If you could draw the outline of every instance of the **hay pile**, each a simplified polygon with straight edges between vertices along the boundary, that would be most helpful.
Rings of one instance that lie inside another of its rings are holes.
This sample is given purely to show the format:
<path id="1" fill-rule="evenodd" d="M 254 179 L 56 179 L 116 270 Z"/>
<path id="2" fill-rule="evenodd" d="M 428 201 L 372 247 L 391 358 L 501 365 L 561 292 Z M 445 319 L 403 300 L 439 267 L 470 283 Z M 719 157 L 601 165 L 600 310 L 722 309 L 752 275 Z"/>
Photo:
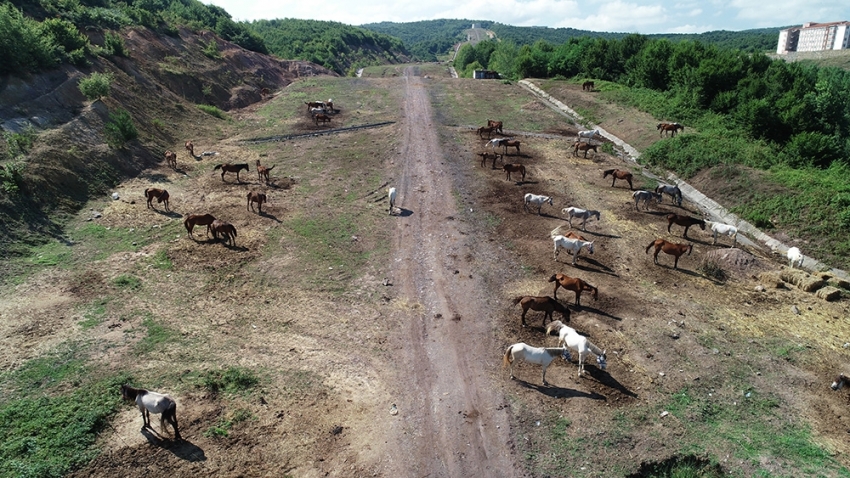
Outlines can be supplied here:
<path id="1" fill-rule="evenodd" d="M 807 272 L 795 269 L 786 268 L 780 271 L 780 276 L 783 281 L 790 283 L 796 286 L 800 289 L 806 292 L 814 292 L 826 285 L 826 282 L 821 277 L 808 274 Z"/>
<path id="2" fill-rule="evenodd" d="M 714 263 L 727 274 L 737 279 L 745 279 L 757 275 L 761 272 L 767 271 L 769 267 L 758 260 L 753 254 L 738 248 L 728 248 L 726 249 L 718 249 L 712 250 L 705 254 L 704 259 L 705 263 Z"/>

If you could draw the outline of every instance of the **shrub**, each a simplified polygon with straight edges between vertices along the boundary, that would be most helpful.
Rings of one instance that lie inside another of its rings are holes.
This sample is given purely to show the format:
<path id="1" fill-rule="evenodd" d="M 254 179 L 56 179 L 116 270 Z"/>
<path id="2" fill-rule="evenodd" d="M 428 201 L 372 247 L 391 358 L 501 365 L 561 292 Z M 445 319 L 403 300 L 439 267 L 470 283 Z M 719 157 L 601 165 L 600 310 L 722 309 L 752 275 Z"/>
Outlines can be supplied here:
<path id="1" fill-rule="evenodd" d="M 80 80 L 79 83 L 79 89 L 88 100 L 96 100 L 108 95 L 113 78 L 112 73 L 101 73 L 95 72 L 87 77 Z"/>
<path id="2" fill-rule="evenodd" d="M 199 109 L 211 115 L 220 119 L 227 119 L 226 113 L 220 109 L 214 106 L 210 105 L 196 105 Z"/>
<path id="3" fill-rule="evenodd" d="M 210 58 L 215 59 L 221 59 L 221 54 L 220 54 L 217 42 L 213 38 L 213 40 L 206 44 L 203 50 L 204 55 Z"/>
<path id="4" fill-rule="evenodd" d="M 123 57 L 126 57 L 126 50 L 123 38 L 119 34 L 111 32 L 107 32 L 105 36 L 104 45 L 104 49 L 107 54 Z"/>
<path id="5" fill-rule="evenodd" d="M 222 392 L 231 393 L 236 393 L 245 392 L 254 387 L 259 383 L 259 379 L 252 370 L 236 367 L 232 367 L 225 370 L 219 371 L 208 371 L 201 380 L 201 386 L 206 389 L 213 395 L 217 395 Z"/>
<path id="6" fill-rule="evenodd" d="M 108 145 L 113 148 L 121 148 L 129 141 L 136 139 L 138 136 L 138 132 L 128 111 L 120 109 L 114 113 L 110 113 L 110 119 L 105 128 L 105 136 Z"/>
<path id="7" fill-rule="evenodd" d="M 15 195 L 19 192 L 22 181 L 22 172 L 24 168 L 24 163 L 20 161 L 15 161 L 7 164 L 0 171 L 0 189 L 10 196 Z"/>
<path id="8" fill-rule="evenodd" d="M 52 44 L 52 52 L 55 60 L 59 62 L 64 61 L 68 61 L 79 66 L 86 64 L 85 56 L 88 45 L 88 38 L 79 32 L 74 24 L 66 20 L 58 18 L 48 18 L 41 23 L 40 28 L 41 34 L 46 40 Z"/>
<path id="9" fill-rule="evenodd" d="M 25 129 L 22 133 L 16 133 L 4 132 L 3 136 L 7 144 L 7 153 L 10 158 L 15 158 L 19 156 L 27 154 L 32 147 L 37 135 L 31 126 Z"/>
<path id="10" fill-rule="evenodd" d="M 722 269 L 720 265 L 716 260 L 709 258 L 704 258 L 698 267 L 697 270 L 708 278 L 720 282 L 724 282 L 727 277 L 726 272 Z"/>

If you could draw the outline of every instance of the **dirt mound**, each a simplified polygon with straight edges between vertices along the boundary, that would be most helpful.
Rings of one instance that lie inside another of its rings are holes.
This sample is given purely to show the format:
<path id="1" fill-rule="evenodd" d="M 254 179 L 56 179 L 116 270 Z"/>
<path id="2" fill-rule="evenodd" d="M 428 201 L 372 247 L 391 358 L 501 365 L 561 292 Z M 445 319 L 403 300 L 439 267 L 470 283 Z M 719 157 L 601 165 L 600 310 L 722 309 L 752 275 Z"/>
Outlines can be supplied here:
<path id="1" fill-rule="evenodd" d="M 732 277 L 738 279 L 747 279 L 758 275 L 763 272 L 773 269 L 771 265 L 765 264 L 752 254 L 744 250 L 736 248 L 730 248 L 726 249 L 717 249 L 706 252 L 705 257 L 705 262 L 713 261 L 726 273 Z"/>

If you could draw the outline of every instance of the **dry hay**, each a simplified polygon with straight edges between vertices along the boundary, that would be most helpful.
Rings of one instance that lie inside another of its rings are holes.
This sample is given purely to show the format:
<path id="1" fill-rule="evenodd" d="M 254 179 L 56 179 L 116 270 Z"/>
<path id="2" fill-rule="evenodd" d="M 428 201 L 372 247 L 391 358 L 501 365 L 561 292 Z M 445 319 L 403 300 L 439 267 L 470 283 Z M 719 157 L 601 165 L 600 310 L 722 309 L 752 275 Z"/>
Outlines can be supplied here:
<path id="1" fill-rule="evenodd" d="M 821 278 L 817 276 L 813 276 L 806 272 L 794 269 L 787 268 L 783 268 L 780 273 L 781 279 L 796 286 L 800 289 L 806 292 L 813 292 L 821 288 L 825 285 L 825 281 Z"/>
<path id="2" fill-rule="evenodd" d="M 763 283 L 764 283 L 767 288 L 783 289 L 787 288 L 787 286 L 780 276 L 779 271 L 766 271 L 758 275 L 758 280 Z"/>
<path id="3" fill-rule="evenodd" d="M 758 260 L 753 254 L 738 248 L 729 248 L 712 250 L 705 254 L 704 262 L 708 263 L 714 261 L 724 272 L 737 279 L 743 279 L 755 276 L 761 272 L 767 271 L 769 267 Z"/>
<path id="4" fill-rule="evenodd" d="M 841 290 L 835 287 L 829 286 L 818 289 L 815 296 L 825 300 L 830 301 L 838 300 L 841 296 Z"/>
<path id="5" fill-rule="evenodd" d="M 538 111 L 543 110 L 547 108 L 542 102 L 538 101 L 533 101 L 522 105 L 521 110 L 526 111 Z"/>

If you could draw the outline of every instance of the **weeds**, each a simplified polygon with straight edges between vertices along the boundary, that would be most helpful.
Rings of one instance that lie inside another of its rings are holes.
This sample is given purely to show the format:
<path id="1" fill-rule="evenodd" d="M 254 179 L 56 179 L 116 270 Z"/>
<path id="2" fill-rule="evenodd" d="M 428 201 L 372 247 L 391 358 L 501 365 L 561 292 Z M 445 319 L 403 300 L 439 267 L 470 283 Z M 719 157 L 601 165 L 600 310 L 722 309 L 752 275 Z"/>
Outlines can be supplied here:
<path id="1" fill-rule="evenodd" d="M 5 165 L 0 171 L 0 186 L 5 193 L 10 196 L 16 195 L 20 192 L 20 188 L 23 182 L 22 172 L 24 169 L 25 165 L 24 161 L 16 160 Z"/>
<path id="2" fill-rule="evenodd" d="M 110 113 L 109 120 L 105 126 L 105 135 L 107 144 L 114 149 L 122 148 L 128 142 L 138 138 L 138 132 L 128 111 L 123 109 L 119 109 L 114 113 Z"/>
<path id="3" fill-rule="evenodd" d="M 228 119 L 226 113 L 217 107 L 210 105 L 206 105 L 200 104 L 195 106 L 201 110 L 208 114 L 217 118 L 225 120 Z"/>
<path id="4" fill-rule="evenodd" d="M 222 393 L 238 394 L 247 392 L 253 388 L 259 383 L 259 379 L 255 373 L 249 369 L 238 367 L 231 367 L 224 370 L 206 372 L 200 379 L 200 386 L 205 389 L 214 396 L 216 396 Z"/>
<path id="5" fill-rule="evenodd" d="M 704 257 L 696 270 L 709 279 L 719 282 L 725 282 L 727 278 L 727 275 L 720 265 L 719 262 L 712 258 Z"/>
<path id="6" fill-rule="evenodd" d="M 220 420 L 217 425 L 211 427 L 204 432 L 204 436 L 207 437 L 224 438 L 228 436 L 231 428 L 235 425 L 241 422 L 251 420 L 255 418 L 254 414 L 249 410 L 241 408 L 233 411 L 232 415 L 229 418 Z"/>
<path id="7" fill-rule="evenodd" d="M 82 94 L 91 101 L 100 99 L 108 95 L 114 78 L 111 73 L 103 73 L 95 72 L 90 75 L 80 80 L 78 86 Z"/>
<path id="8" fill-rule="evenodd" d="M 142 326 L 147 330 L 147 334 L 136 344 L 135 348 L 137 353 L 144 354 L 150 353 L 160 349 L 164 345 L 170 343 L 178 342 L 180 338 L 179 332 L 170 328 L 150 317 L 143 319 Z"/>
<path id="9" fill-rule="evenodd" d="M 140 279 L 138 277 L 128 274 L 122 274 L 113 279 L 113 285 L 120 289 L 131 290 L 136 290 L 140 289 L 142 284 Z"/>

